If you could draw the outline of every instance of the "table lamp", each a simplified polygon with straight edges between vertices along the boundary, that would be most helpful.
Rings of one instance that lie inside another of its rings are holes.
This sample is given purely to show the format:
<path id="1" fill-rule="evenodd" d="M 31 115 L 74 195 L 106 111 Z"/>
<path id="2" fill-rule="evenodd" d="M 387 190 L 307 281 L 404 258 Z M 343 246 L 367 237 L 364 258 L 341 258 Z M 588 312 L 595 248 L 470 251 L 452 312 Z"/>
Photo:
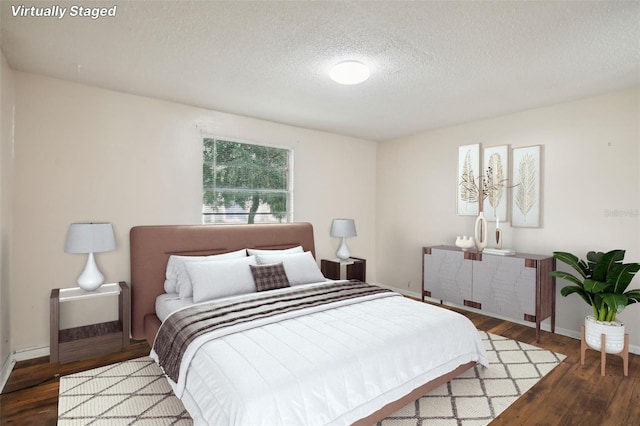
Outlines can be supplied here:
<path id="1" fill-rule="evenodd" d="M 69 227 L 65 247 L 65 252 L 70 253 L 88 253 L 88 258 L 84 270 L 77 280 L 79 287 L 88 291 L 93 291 L 100 287 L 104 281 L 104 277 L 99 270 L 94 259 L 94 253 L 110 251 L 116 248 L 115 240 L 112 225 L 109 223 L 72 223 Z"/>
<path id="2" fill-rule="evenodd" d="M 350 252 L 347 246 L 346 242 L 346 238 L 351 237 L 357 236 L 356 230 L 355 223 L 354 219 L 341 219 L 334 219 L 332 223 L 330 234 L 333 237 L 341 237 L 342 239 L 340 246 L 336 252 L 336 256 L 342 261 L 348 260 L 350 256 Z"/>

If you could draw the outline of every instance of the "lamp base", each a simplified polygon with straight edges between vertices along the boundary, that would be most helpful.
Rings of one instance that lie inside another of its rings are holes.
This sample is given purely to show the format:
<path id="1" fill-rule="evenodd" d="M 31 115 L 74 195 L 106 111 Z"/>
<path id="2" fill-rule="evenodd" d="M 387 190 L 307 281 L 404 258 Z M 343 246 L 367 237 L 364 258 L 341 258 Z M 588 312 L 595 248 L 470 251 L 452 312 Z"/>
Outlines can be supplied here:
<path id="1" fill-rule="evenodd" d="M 95 262 L 94 255 L 93 253 L 89 253 L 86 265 L 82 273 L 78 278 L 77 282 L 79 287 L 87 291 L 94 291 L 100 287 L 104 282 L 104 277 L 99 270 Z"/>
<path id="2" fill-rule="evenodd" d="M 346 241 L 346 237 L 342 237 L 342 241 L 341 244 L 336 253 L 337 258 L 341 260 L 342 261 L 347 261 L 350 257 L 350 252 L 347 246 Z"/>

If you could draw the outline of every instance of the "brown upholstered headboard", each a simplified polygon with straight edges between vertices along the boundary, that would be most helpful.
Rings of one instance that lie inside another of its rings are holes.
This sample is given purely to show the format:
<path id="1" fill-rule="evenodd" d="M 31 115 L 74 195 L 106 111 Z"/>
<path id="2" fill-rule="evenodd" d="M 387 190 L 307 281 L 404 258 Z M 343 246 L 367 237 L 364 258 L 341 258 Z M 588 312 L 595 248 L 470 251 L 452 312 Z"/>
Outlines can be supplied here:
<path id="1" fill-rule="evenodd" d="M 247 248 L 270 249 L 286 248 L 301 245 L 305 251 L 311 251 L 315 257 L 314 237 L 312 225 L 308 223 L 294 223 L 290 224 L 248 225 L 194 225 L 172 226 L 137 226 L 130 230 L 132 338 L 137 339 L 146 339 L 152 343 L 159 321 L 155 314 L 155 299 L 164 292 L 165 271 L 169 256 L 173 254 L 188 255 L 204 255 L 217 254 Z"/>

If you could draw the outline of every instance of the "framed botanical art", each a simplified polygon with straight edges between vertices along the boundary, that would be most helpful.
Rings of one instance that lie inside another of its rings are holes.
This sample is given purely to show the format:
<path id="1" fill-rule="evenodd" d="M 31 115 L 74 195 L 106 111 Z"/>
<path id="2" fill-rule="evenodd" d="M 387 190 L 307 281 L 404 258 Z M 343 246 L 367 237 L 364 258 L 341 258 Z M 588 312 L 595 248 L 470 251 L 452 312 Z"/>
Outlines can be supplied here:
<path id="1" fill-rule="evenodd" d="M 468 215 L 477 216 L 479 212 L 479 195 L 478 186 L 480 174 L 480 144 L 459 146 L 458 159 L 457 190 L 457 215 Z"/>
<path id="2" fill-rule="evenodd" d="M 484 198 L 482 205 L 482 210 L 487 221 L 495 221 L 497 217 L 507 222 L 508 203 L 509 153 L 509 146 L 506 145 L 484 148 L 483 159 L 483 163 L 482 190 Z"/>
<path id="3" fill-rule="evenodd" d="M 511 226 L 516 227 L 541 227 L 541 145 L 525 147 L 512 149 L 512 166 L 513 176 L 512 183 L 511 220 Z"/>

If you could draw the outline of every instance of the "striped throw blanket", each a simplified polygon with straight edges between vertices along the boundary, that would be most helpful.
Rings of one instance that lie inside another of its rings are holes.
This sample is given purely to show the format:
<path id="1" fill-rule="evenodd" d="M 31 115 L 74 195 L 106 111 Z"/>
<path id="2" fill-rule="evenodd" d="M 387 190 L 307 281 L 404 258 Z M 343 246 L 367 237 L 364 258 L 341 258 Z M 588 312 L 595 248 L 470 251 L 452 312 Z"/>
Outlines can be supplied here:
<path id="1" fill-rule="evenodd" d="M 258 319 L 339 301 L 386 292 L 393 294 L 393 291 L 359 281 L 354 280 L 347 282 L 338 282 L 312 287 L 292 288 L 286 292 L 272 292 L 256 293 L 255 297 L 239 300 L 216 301 L 192 306 L 176 312 L 168 317 L 160 327 L 153 348 L 164 371 L 174 382 L 178 381 L 181 360 L 189 344 L 198 337 L 208 332 Z"/>

